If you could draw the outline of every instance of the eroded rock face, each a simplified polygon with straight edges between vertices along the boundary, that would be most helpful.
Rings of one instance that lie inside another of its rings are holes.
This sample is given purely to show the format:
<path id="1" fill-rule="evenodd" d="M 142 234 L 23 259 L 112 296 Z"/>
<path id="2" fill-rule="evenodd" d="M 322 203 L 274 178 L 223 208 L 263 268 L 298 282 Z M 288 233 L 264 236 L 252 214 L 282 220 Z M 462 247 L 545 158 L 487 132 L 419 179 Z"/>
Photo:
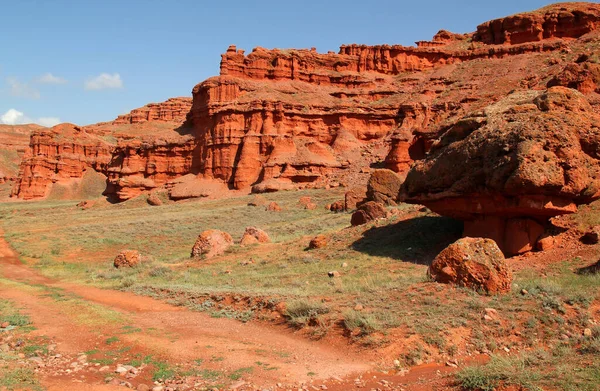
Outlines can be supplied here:
<path id="1" fill-rule="evenodd" d="M 600 168 L 598 150 L 600 143 L 600 119 L 584 96 L 576 90 L 560 87 L 553 87 L 546 91 L 531 91 L 515 93 L 495 104 L 462 119 L 449 128 L 433 146 L 425 159 L 416 163 L 409 172 L 401 189 L 400 198 L 407 202 L 422 204 L 439 214 L 465 220 L 465 232 L 493 238 L 506 254 L 514 254 L 530 250 L 541 233 L 541 227 L 550 217 L 575 212 L 578 204 L 588 203 L 600 197 Z"/>
<path id="2" fill-rule="evenodd" d="M 600 24 L 600 5 L 591 3 L 578 2 L 576 3 L 559 3 L 545 7 L 536 11 L 515 15 L 490 21 L 478 26 L 474 39 L 487 44 L 518 44 L 539 41 L 552 38 L 577 38 L 598 28 Z"/>
<path id="3" fill-rule="evenodd" d="M 191 257 L 194 258 L 203 257 L 207 259 L 223 254 L 233 243 L 231 235 L 225 232 L 217 230 L 206 230 L 199 235 L 191 251 Z"/>
<path id="4" fill-rule="evenodd" d="M 0 183 L 7 181 L 12 181 L 16 180 L 18 176 L 19 166 L 20 162 L 28 148 L 31 133 L 36 130 L 42 129 L 42 127 L 34 124 L 22 125 L 0 125 L 0 154 L 3 158 L 0 159 Z"/>
<path id="5" fill-rule="evenodd" d="M 130 267 L 134 267 L 138 265 L 141 261 L 141 256 L 139 252 L 134 250 L 124 250 L 116 256 L 113 263 L 115 268 Z"/>
<path id="6" fill-rule="evenodd" d="M 183 123 L 190 111 L 192 104 L 192 99 L 188 97 L 180 97 L 176 98 L 171 98 L 164 102 L 158 103 L 151 103 L 143 107 L 133 110 L 127 114 L 119 116 L 113 122 L 113 124 L 131 124 L 151 121 L 172 122 L 179 122 Z"/>
<path id="7" fill-rule="evenodd" d="M 598 44 L 598 5 L 590 3 L 561 4 L 482 25 L 476 34 L 455 34 L 442 30 L 430 41 L 420 41 L 415 48 L 396 45 L 343 45 L 337 53 L 320 54 L 313 50 L 271 50 L 257 48 L 247 55 L 232 45 L 222 57 L 220 75 L 194 86 L 192 98 L 177 98 L 136 109 L 112 122 L 83 127 L 84 132 L 100 144 L 97 153 L 78 141 L 72 144 L 80 166 L 93 167 L 108 178 L 105 194 L 120 201 L 167 186 L 169 182 L 188 174 L 219 181 L 229 188 L 265 192 L 299 188 L 325 188 L 339 183 L 348 188 L 367 184 L 370 164 L 385 160 L 386 167 L 402 174 L 409 170 L 413 162 L 423 158 L 438 138 L 467 113 L 482 109 L 512 91 L 544 88 L 549 80 L 556 85 L 574 86 L 595 99 L 598 81 L 594 54 Z M 49 188 L 74 172 L 72 164 L 54 150 L 64 145 L 59 135 L 49 138 L 33 137 L 29 155 L 23 162 L 20 177 L 12 194 L 28 199 L 45 197 Z M 591 56 L 583 62 L 578 59 L 580 52 Z M 56 160 L 67 163 L 53 165 Z"/>
<path id="8" fill-rule="evenodd" d="M 68 183 L 74 180 L 81 179 L 88 170 L 92 169 L 98 172 L 105 172 L 111 157 L 111 149 L 108 144 L 88 133 L 81 127 L 71 124 L 61 124 L 51 128 L 33 131 L 31 136 L 30 147 L 25 154 L 20 166 L 19 177 L 12 190 L 12 194 L 26 200 L 47 197 L 54 183 Z"/>
<path id="9" fill-rule="evenodd" d="M 503 254 L 493 240 L 489 239 L 467 237 L 458 240 L 442 251 L 434 260 L 428 270 L 428 275 L 437 282 L 461 286 L 488 293 L 504 293 L 510 291 L 512 282 L 512 273 L 506 262 Z"/>

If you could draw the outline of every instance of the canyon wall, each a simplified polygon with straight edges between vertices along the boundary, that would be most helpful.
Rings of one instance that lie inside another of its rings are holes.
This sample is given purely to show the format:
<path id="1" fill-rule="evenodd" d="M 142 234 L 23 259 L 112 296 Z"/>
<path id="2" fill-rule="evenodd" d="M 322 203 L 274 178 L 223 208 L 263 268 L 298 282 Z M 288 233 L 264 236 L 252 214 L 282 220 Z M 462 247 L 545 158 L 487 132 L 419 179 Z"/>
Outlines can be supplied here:
<path id="1" fill-rule="evenodd" d="M 366 183 L 371 167 L 386 166 L 400 173 L 408 171 L 414 161 L 424 158 L 437 139 L 468 113 L 483 109 L 513 91 L 537 89 L 558 85 L 575 88 L 586 94 L 596 95 L 600 78 L 597 53 L 600 4 L 568 3 L 484 23 L 472 34 L 455 34 L 442 30 L 429 41 L 419 41 L 416 47 L 393 45 L 343 45 L 338 52 L 318 53 L 315 49 L 289 50 L 256 48 L 248 54 L 231 45 L 222 56 L 220 75 L 194 86 L 191 98 L 174 98 L 160 104 L 150 104 L 110 122 L 81 128 L 86 136 L 63 148 L 60 134 L 34 133 L 28 155 L 21 165 L 21 176 L 12 194 L 24 198 L 43 197 L 51 183 L 79 175 L 81 171 L 72 167 L 80 165 L 101 171 L 107 178 L 106 195 L 123 200 L 162 186 L 181 175 L 194 174 L 200 179 L 222 181 L 232 189 L 264 191 L 288 188 L 347 186 Z M 76 164 L 62 156 L 73 150 L 81 155 Z M 88 137 L 100 143 L 94 147 L 87 145 Z"/>

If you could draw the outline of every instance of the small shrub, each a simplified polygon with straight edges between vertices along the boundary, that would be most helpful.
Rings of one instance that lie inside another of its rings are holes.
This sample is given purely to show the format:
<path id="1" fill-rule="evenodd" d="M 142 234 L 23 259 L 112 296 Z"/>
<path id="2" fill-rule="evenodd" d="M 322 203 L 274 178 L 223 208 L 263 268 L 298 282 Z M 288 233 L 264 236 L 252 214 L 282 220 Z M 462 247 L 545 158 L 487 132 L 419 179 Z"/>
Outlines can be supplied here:
<path id="1" fill-rule="evenodd" d="M 363 314 L 357 311 L 353 310 L 345 313 L 343 320 L 344 327 L 351 332 L 357 329 L 360 329 L 360 335 L 368 335 L 372 333 L 381 329 L 381 326 L 377 320 L 373 315 L 367 314 Z"/>
<path id="2" fill-rule="evenodd" d="M 328 313 L 331 310 L 321 303 L 304 300 L 297 300 L 288 303 L 284 316 L 286 319 L 292 326 L 301 328 L 312 323 L 316 324 L 320 315 Z"/>

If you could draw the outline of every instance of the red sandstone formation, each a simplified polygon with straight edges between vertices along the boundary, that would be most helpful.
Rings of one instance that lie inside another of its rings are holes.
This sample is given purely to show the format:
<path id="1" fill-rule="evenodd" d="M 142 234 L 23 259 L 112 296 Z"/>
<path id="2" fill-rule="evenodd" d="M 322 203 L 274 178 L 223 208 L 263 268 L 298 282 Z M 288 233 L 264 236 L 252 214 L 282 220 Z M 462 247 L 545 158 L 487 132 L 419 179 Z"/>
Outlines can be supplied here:
<path id="1" fill-rule="evenodd" d="M 171 98 L 164 102 L 160 103 L 151 103 L 141 108 L 135 109 L 127 114 L 119 116 L 111 123 L 115 124 L 130 124 L 153 121 L 174 122 L 179 122 L 184 123 L 192 105 L 192 99 L 187 97 L 180 97 L 178 98 Z"/>
<path id="2" fill-rule="evenodd" d="M 554 87 L 546 91 L 527 91 L 514 93 L 502 100 L 456 122 L 436 142 L 425 159 L 416 163 L 407 176 L 401 190 L 400 199 L 413 203 L 423 204 L 437 213 L 465 220 L 465 236 L 481 236 L 494 239 L 505 253 L 511 255 L 530 251 L 544 231 L 543 227 L 550 217 L 575 212 L 578 204 L 588 203 L 600 197 L 600 170 L 598 150 L 600 143 L 600 117 L 590 105 L 585 96 L 575 90 L 562 87 Z"/>
<path id="3" fill-rule="evenodd" d="M 415 160 L 423 159 L 438 137 L 467 113 L 484 108 L 512 91 L 546 88 L 546 84 L 572 86 L 589 95 L 596 95 L 598 79 L 595 51 L 600 39 L 597 29 L 600 18 L 600 4 L 572 3 L 557 5 L 481 25 L 476 33 L 464 35 L 441 31 L 430 41 L 419 42 L 417 47 L 344 45 L 338 53 L 320 54 L 313 50 L 269 50 L 257 48 L 247 55 L 232 45 L 222 57 L 220 76 L 211 78 L 193 87 L 193 98 L 175 98 L 160 104 L 150 104 L 112 122 L 82 128 L 83 132 L 101 143 L 97 146 L 100 163 L 89 163 L 86 136 L 81 146 L 76 139 L 70 147 L 82 152 L 78 170 L 73 170 L 70 163 L 53 165 L 60 153 L 44 147 L 49 144 L 61 149 L 60 135 L 32 136 L 31 150 L 21 166 L 22 175 L 12 193 L 26 199 L 46 196 L 52 183 L 80 175 L 83 167 L 95 168 L 107 176 L 106 194 L 117 200 L 124 200 L 163 186 L 188 173 L 203 179 L 220 181 L 230 188 L 265 192 L 294 188 L 366 185 L 370 164 L 385 161 L 386 167 L 404 174 Z M 579 60 L 582 55 L 589 56 L 583 62 Z"/>
<path id="4" fill-rule="evenodd" d="M 600 9 L 598 4 L 578 2 L 560 3 L 548 6 L 533 12 L 519 14 L 486 22 L 478 26 L 474 39 L 487 44 L 517 44 L 540 41 L 545 39 L 558 38 L 578 38 L 600 27 Z"/>
<path id="5" fill-rule="evenodd" d="M 72 124 L 64 123 L 51 128 L 34 131 L 31 136 L 30 147 L 26 153 L 21 164 L 18 180 L 13 188 L 12 193 L 26 200 L 47 197 L 54 183 L 65 183 L 74 180 L 81 179 L 88 170 L 94 170 L 98 172 L 106 172 L 111 156 L 111 148 L 105 141 L 94 135 L 87 133 L 84 128 Z"/>
<path id="6" fill-rule="evenodd" d="M 18 169 L 21 160 L 29 145 L 30 135 L 34 130 L 42 129 L 40 125 L 28 124 L 26 125 L 0 125 L 0 185 L 6 181 L 13 181 L 17 179 Z"/>

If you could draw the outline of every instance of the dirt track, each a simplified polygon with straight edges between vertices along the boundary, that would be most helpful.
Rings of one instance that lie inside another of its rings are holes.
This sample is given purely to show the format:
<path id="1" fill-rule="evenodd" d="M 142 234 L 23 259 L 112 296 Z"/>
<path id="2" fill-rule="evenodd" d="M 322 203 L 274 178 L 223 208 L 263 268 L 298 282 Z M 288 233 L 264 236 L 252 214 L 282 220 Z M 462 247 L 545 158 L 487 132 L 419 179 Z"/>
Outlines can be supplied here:
<path id="1" fill-rule="evenodd" d="M 4 240 L 0 236 L 0 270 L 3 277 L 18 284 L 0 283 L 0 296 L 15 301 L 32 320 L 36 328 L 33 334 L 50 337 L 56 344 L 58 352 L 74 356 L 102 346 L 107 337 L 118 335 L 121 343 L 139 354 L 162 357 L 173 363 L 183 363 L 198 360 L 209 363 L 218 358 L 218 363 L 212 363 L 210 368 L 230 372 L 246 367 L 254 367 L 253 373 L 243 376 L 247 384 L 270 386 L 280 383 L 291 385 L 311 384 L 328 384 L 328 390 L 344 390 L 356 387 L 355 380 L 361 378 L 363 387 L 383 378 L 372 373 L 373 367 L 364 357 L 344 346 L 334 347 L 294 335 L 292 331 L 257 323 L 243 323 L 229 319 L 216 319 L 205 314 L 170 305 L 154 299 L 125 292 L 106 290 L 49 279 L 22 263 Z M 124 388 L 104 384 L 105 373 L 78 377 L 54 376 L 45 374 L 41 379 L 44 386 L 51 390 L 107 390 Z M 429 390 L 433 386 L 432 381 L 443 387 L 439 382 L 441 373 L 447 372 L 449 368 L 437 365 L 427 365 L 413 370 L 407 375 L 386 377 L 391 380 L 401 382 L 404 390 Z M 48 295 L 48 291 L 57 291 L 77 298 L 79 306 L 92 306 L 119 316 L 120 322 L 98 319 L 88 323 L 77 310 L 69 309 Z M 138 332 L 122 333 L 123 325 Z M 271 369 L 255 365 L 262 362 L 271 364 Z M 139 379 L 150 383 L 149 374 Z"/>

